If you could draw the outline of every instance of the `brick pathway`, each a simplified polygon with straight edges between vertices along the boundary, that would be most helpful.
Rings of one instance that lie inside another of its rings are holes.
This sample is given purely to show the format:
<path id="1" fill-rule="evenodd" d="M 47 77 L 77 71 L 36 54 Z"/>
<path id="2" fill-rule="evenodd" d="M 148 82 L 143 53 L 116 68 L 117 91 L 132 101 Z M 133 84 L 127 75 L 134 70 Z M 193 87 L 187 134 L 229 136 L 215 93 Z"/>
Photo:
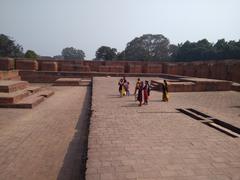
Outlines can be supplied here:
<path id="1" fill-rule="evenodd" d="M 205 125 L 177 111 L 176 108 L 193 108 L 225 121 L 234 125 L 240 127 L 240 96 L 239 92 L 211 92 L 189 93 L 180 93 L 170 94 L 170 103 L 160 102 L 161 96 L 161 92 L 152 92 L 150 102 L 148 106 L 138 107 L 134 100 L 133 96 L 120 98 L 118 96 L 117 78 L 100 78 L 94 78 L 93 87 L 93 96 L 92 107 L 94 111 L 91 119 L 89 139 L 89 144 L 86 179 L 89 180 L 143 180 L 155 180 L 159 179 L 164 180 L 229 180 L 240 180 L 240 138 L 233 138 L 227 135 Z M 132 85 L 133 85 L 135 78 L 129 78 Z"/>
<path id="2" fill-rule="evenodd" d="M 55 91 L 55 95 L 51 97 L 33 109 L 32 110 L 20 109 L 0 109 L 0 180 L 52 180 L 57 179 L 62 180 L 81 179 L 81 154 L 83 150 L 81 144 L 86 138 L 81 134 L 87 129 L 85 123 L 86 121 L 86 115 L 90 94 L 86 87 L 52 87 Z"/>

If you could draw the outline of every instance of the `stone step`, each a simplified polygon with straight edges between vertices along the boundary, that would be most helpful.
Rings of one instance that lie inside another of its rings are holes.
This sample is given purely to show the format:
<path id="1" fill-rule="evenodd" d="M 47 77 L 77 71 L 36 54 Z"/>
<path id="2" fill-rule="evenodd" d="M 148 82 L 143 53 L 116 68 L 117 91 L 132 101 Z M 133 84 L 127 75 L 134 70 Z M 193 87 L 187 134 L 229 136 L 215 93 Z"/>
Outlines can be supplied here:
<path id="1" fill-rule="evenodd" d="M 35 93 L 40 92 L 38 91 L 42 90 L 42 88 L 37 86 L 30 86 L 26 88 L 26 90 L 34 94 Z"/>
<path id="2" fill-rule="evenodd" d="M 31 93 L 29 91 L 25 90 L 19 90 L 19 91 L 8 93 L 2 93 L 1 91 L 0 96 L 0 103 L 3 104 L 11 104 L 16 103 L 26 97 L 30 95 Z"/>
<path id="3" fill-rule="evenodd" d="M 1 104 L 0 102 L 0 107 L 3 108 L 32 108 L 39 104 L 43 101 L 44 101 L 44 97 L 43 96 L 39 96 L 35 94 L 30 96 L 29 96 L 20 101 L 16 103 L 10 104 Z"/>
<path id="4" fill-rule="evenodd" d="M 87 86 L 91 85 L 91 80 L 85 79 L 83 79 L 81 80 L 79 85 L 82 86 Z"/>
<path id="5" fill-rule="evenodd" d="M 82 78 L 60 78 L 56 80 L 54 84 L 54 86 L 79 86 L 81 79 Z"/>
<path id="6" fill-rule="evenodd" d="M 40 91 L 35 95 L 47 98 L 53 95 L 54 95 L 54 91 L 45 89 Z"/>
<path id="7" fill-rule="evenodd" d="M 1 80 L 0 83 L 0 92 L 17 92 L 15 91 L 26 89 L 29 84 L 29 83 L 25 81 L 21 81 L 5 80 Z"/>

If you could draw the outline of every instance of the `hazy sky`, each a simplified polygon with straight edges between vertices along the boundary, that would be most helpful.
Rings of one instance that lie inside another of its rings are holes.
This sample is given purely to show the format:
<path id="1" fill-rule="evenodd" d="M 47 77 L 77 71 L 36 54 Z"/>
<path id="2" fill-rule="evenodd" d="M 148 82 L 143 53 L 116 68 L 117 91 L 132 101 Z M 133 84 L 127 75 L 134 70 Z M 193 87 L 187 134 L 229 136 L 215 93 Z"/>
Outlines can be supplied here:
<path id="1" fill-rule="evenodd" d="M 240 40 L 240 0 L 0 0 L 0 33 L 6 34 L 13 38 L 24 47 L 24 50 L 31 49 L 42 55 L 48 55 L 52 56 L 60 54 L 63 48 L 71 46 L 83 50 L 86 55 L 86 59 L 91 59 L 95 57 L 95 52 L 100 46 L 104 45 L 116 48 L 121 51 L 126 47 L 126 43 L 138 36 L 145 34 L 162 34 L 168 38 L 170 42 L 176 44 L 188 40 L 195 41 L 206 38 L 211 42 L 215 42 L 219 39 L 224 38 L 227 40 Z"/>

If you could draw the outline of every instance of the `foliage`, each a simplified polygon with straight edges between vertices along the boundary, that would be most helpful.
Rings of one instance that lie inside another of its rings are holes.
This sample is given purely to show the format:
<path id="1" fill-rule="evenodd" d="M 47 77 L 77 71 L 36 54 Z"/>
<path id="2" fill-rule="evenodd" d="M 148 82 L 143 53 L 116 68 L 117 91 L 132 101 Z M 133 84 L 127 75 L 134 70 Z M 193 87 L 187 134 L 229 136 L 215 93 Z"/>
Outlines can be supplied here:
<path id="1" fill-rule="evenodd" d="M 175 53 L 173 55 L 172 53 L 172 58 L 177 61 L 185 61 L 206 60 L 210 60 L 235 59 L 240 59 L 240 41 L 236 42 L 235 41 L 231 41 L 227 42 L 223 39 L 218 40 L 215 44 L 208 42 L 208 40 L 204 39 L 197 42 L 193 42 L 187 41 L 183 44 L 179 44 L 177 49 Z"/>
<path id="2" fill-rule="evenodd" d="M 140 37 L 137 37 L 128 43 L 127 42 L 127 47 L 126 47 L 124 52 L 125 56 L 125 59 L 130 60 L 142 60 L 146 61 L 151 60 L 157 60 L 168 59 L 169 57 L 169 41 L 167 38 L 160 34 L 154 35 L 150 34 L 146 34 Z"/>
<path id="3" fill-rule="evenodd" d="M 117 54 L 117 49 L 106 46 L 101 46 L 96 52 L 96 60 L 112 60 L 116 58 Z"/>
<path id="4" fill-rule="evenodd" d="M 26 58 L 30 58 L 35 59 L 39 56 L 32 50 L 27 50 L 24 56 Z"/>
<path id="5" fill-rule="evenodd" d="M 75 59 L 84 60 L 85 56 L 85 55 L 84 51 L 77 49 L 73 47 L 67 47 L 62 50 L 62 55 L 64 58 L 65 59 Z"/>
<path id="6" fill-rule="evenodd" d="M 3 34 L 0 34 L 0 57 L 22 57 L 23 55 L 23 49 L 21 45 L 14 43 L 16 42 L 7 36 Z"/>

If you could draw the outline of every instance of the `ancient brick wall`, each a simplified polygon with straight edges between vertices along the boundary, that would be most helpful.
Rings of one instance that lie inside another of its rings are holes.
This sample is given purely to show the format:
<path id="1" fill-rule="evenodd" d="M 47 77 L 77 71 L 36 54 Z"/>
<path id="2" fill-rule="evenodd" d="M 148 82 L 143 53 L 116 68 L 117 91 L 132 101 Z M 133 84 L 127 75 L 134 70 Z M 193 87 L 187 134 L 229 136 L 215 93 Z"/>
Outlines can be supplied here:
<path id="1" fill-rule="evenodd" d="M 167 74 L 188 76 L 206 78 L 219 79 L 240 82 L 240 60 L 209 61 L 189 62 L 176 63 L 172 62 L 159 62 L 155 61 L 151 62 L 133 61 L 90 61 L 68 60 L 56 60 L 51 59 L 39 60 L 22 59 L 0 58 L 0 70 L 9 70 L 13 69 L 24 70 L 39 71 L 46 72 L 44 71 L 61 72 L 71 72 L 92 73 L 94 76 L 94 73 L 129 73 L 136 74 L 139 76 L 146 73 L 151 74 L 163 73 Z"/>

